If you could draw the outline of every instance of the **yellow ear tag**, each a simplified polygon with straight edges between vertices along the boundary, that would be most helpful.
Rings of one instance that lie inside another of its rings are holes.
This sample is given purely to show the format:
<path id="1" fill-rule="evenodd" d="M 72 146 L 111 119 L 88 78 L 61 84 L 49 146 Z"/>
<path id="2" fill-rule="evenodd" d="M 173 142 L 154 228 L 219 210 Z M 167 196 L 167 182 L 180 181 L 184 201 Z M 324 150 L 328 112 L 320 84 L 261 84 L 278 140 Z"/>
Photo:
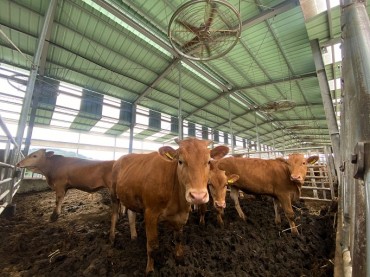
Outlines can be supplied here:
<path id="1" fill-rule="evenodd" d="M 165 155 L 172 160 L 174 158 L 167 152 L 166 151 Z"/>
<path id="2" fill-rule="evenodd" d="M 231 179 L 227 180 L 228 185 L 229 184 L 232 184 L 234 182 L 232 181 L 234 180 Z"/>

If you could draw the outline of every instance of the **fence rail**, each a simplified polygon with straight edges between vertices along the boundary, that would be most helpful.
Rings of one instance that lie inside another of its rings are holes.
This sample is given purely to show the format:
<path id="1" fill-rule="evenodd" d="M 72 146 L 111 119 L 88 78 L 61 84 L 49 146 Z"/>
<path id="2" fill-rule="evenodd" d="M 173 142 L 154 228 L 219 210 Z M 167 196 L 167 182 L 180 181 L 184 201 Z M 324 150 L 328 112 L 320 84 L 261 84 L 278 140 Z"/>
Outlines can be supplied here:
<path id="1" fill-rule="evenodd" d="M 7 127 L 2 119 L 0 114 L 0 130 L 6 135 L 8 139 L 5 143 L 5 147 L 1 150 L 0 155 L 0 214 L 10 205 L 12 204 L 12 200 L 19 187 L 21 180 L 21 174 L 17 173 L 23 173 L 17 171 L 15 165 L 18 160 L 23 157 L 19 147 L 10 133 Z"/>
<path id="2" fill-rule="evenodd" d="M 330 169 L 331 165 L 330 164 L 332 159 L 328 159 L 324 162 L 320 162 L 319 164 L 312 165 L 308 165 L 307 173 L 304 185 L 302 187 L 302 194 L 301 199 L 309 200 L 322 201 L 331 201 L 337 198 L 336 197 L 334 185 L 336 179 L 333 175 Z"/>

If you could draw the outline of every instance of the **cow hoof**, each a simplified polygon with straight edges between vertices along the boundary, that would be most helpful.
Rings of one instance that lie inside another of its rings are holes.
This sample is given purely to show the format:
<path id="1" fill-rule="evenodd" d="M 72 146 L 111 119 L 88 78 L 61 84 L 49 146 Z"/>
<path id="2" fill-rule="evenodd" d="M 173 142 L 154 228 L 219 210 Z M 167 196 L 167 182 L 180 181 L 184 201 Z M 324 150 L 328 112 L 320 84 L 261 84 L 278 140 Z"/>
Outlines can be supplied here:
<path id="1" fill-rule="evenodd" d="M 158 274 L 154 271 L 149 271 L 151 272 L 147 272 L 145 276 L 150 277 L 156 277 L 160 275 Z"/>
<path id="2" fill-rule="evenodd" d="M 115 242 L 115 238 L 113 237 L 109 237 L 109 242 L 112 247 L 113 247 Z"/>
<path id="3" fill-rule="evenodd" d="M 54 222 L 57 221 L 57 220 L 59 216 L 58 214 L 53 212 L 50 218 L 50 222 Z"/>
<path id="4" fill-rule="evenodd" d="M 294 237 L 298 237 L 299 236 L 299 232 L 297 230 L 296 232 L 292 231 L 292 236 Z"/>

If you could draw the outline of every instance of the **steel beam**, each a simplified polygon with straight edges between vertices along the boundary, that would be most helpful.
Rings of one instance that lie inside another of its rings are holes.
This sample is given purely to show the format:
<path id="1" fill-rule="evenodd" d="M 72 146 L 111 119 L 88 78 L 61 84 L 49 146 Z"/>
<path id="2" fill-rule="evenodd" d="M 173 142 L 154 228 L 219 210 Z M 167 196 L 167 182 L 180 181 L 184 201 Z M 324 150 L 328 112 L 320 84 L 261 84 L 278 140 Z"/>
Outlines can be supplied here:
<path id="1" fill-rule="evenodd" d="M 34 57 L 26 90 L 25 96 L 19 121 L 17 130 L 16 139 L 17 144 L 21 147 L 24 133 L 31 104 L 34 88 L 38 72 L 40 60 L 42 55 L 45 43 L 45 39 L 47 35 L 50 30 L 52 24 L 54 12 L 56 8 L 57 4 L 57 0 L 51 0 L 48 9 L 46 13 L 44 22 L 42 30 L 39 39 L 37 50 Z"/>
<path id="2" fill-rule="evenodd" d="M 299 6 L 299 1 L 297 0 L 287 0 L 275 6 L 270 8 L 251 18 L 242 22 L 242 30 L 251 27 L 264 21 L 274 17 L 279 14 L 283 13 L 289 10 L 298 6 Z"/>
<path id="3" fill-rule="evenodd" d="M 339 130 L 334 109 L 331 95 L 325 70 L 325 66 L 322 57 L 319 44 L 317 40 L 314 40 L 310 42 L 316 69 L 322 98 L 330 135 L 332 143 L 334 156 L 335 156 L 335 161 L 337 172 L 339 172 L 340 163 L 341 163 Z"/>

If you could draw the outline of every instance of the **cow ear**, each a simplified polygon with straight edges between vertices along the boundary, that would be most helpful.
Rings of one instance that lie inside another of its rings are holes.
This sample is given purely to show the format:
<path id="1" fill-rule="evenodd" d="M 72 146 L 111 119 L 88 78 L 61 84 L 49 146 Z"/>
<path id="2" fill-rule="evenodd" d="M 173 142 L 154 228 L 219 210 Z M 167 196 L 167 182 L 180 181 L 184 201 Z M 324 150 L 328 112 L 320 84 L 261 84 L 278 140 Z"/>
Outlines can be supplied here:
<path id="1" fill-rule="evenodd" d="M 177 156 L 177 151 L 171 147 L 169 146 L 164 146 L 160 148 L 159 149 L 158 151 L 161 156 L 169 160 L 172 160 L 176 158 Z"/>
<path id="2" fill-rule="evenodd" d="M 232 184 L 236 182 L 239 178 L 239 175 L 235 174 L 232 174 L 229 176 L 228 177 L 227 183 L 229 184 Z"/>
<path id="3" fill-rule="evenodd" d="M 319 159 L 319 157 L 317 156 L 311 156 L 307 158 L 307 163 L 311 164 L 315 164 Z"/>
<path id="4" fill-rule="evenodd" d="M 49 158 L 54 155 L 54 151 L 49 151 L 45 153 L 45 156 Z"/>
<path id="5" fill-rule="evenodd" d="M 226 155 L 227 155 L 229 151 L 229 147 L 220 145 L 216 147 L 211 150 L 210 155 L 213 159 L 217 160 L 222 158 Z"/>

